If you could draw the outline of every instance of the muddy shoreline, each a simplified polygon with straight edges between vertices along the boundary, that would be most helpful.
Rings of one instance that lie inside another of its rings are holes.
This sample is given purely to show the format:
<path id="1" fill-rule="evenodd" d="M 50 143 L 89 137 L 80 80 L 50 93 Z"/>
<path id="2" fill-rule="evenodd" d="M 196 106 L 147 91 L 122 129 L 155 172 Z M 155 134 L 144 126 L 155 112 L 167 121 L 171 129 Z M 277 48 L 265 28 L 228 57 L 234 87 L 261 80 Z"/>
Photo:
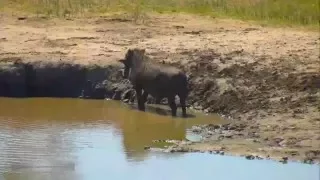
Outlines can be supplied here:
<path id="1" fill-rule="evenodd" d="M 75 64 L 63 62 L 56 62 L 46 63 L 45 61 L 41 61 L 29 63 L 24 63 L 22 58 L 5 58 L 0 60 L 0 96 L 7 97 L 59 97 L 80 98 L 101 99 L 110 98 L 117 99 L 116 94 L 121 87 L 117 84 L 123 80 L 120 73 L 118 71 L 121 67 L 111 66 L 86 66 L 79 64 Z"/>
<path id="2" fill-rule="evenodd" d="M 225 125 L 214 125 L 212 124 L 192 127 L 192 132 L 199 135 L 204 139 L 200 142 L 180 141 L 168 141 L 174 144 L 160 151 L 167 152 L 205 152 L 223 155 L 227 153 L 243 156 L 247 159 L 276 159 L 284 163 L 290 160 L 299 160 L 305 163 L 317 163 L 319 159 L 319 151 L 311 149 L 303 152 L 302 156 L 300 151 L 291 148 L 298 146 L 285 138 L 276 140 L 265 138 L 262 139 L 259 132 L 260 128 L 258 124 L 250 123 L 252 119 L 264 112 L 259 107 L 267 109 L 275 115 L 271 108 L 267 105 L 261 106 L 255 105 L 255 109 L 245 106 L 244 102 L 240 105 L 236 104 L 238 96 L 233 96 L 236 91 L 228 91 L 222 94 L 219 90 L 223 87 L 216 82 L 217 76 L 209 80 L 192 72 L 192 66 L 185 71 L 191 75 L 189 82 L 192 89 L 188 101 L 188 106 L 193 109 L 206 113 L 218 113 L 232 121 Z M 109 99 L 120 100 L 126 103 L 130 103 L 133 88 L 128 81 L 122 79 L 120 70 L 122 65 L 94 66 L 85 66 L 61 62 L 53 63 L 44 63 L 43 61 L 28 63 L 23 63 L 23 60 L 19 58 L 7 58 L 0 61 L 0 96 L 9 97 L 63 97 L 76 98 L 99 99 Z M 259 149 L 256 153 L 250 146 L 247 152 L 236 150 L 225 145 L 229 140 L 231 144 L 236 140 L 243 141 L 244 138 L 254 144 L 267 144 L 270 146 L 286 147 L 291 149 L 280 153 L 279 150 L 260 151 L 262 145 L 258 145 Z M 310 85 L 304 82 L 301 89 L 310 91 L 309 102 L 312 106 L 316 106 L 318 102 L 313 99 L 314 89 L 317 84 L 312 81 Z M 245 120 L 241 119 L 241 115 L 246 114 L 245 112 L 256 113 L 256 116 L 252 115 Z M 204 95 L 215 96 L 215 99 L 211 101 L 203 101 Z M 209 147 L 200 146 L 201 143 L 215 143 Z M 151 97 L 147 103 L 151 104 L 156 101 Z M 172 64 L 181 68 L 188 67 L 175 64 Z M 293 116 L 302 112 L 293 111 Z M 281 103 L 282 108 L 287 104 Z M 150 150 L 159 150 L 152 147 Z M 208 105 L 205 103 L 212 103 Z"/>
<path id="3" fill-rule="evenodd" d="M 131 47 L 145 48 L 148 55 L 154 59 L 183 69 L 189 76 L 191 91 L 187 102 L 191 108 L 207 113 L 218 113 L 230 119 L 231 124 L 223 126 L 208 125 L 195 127 L 191 130 L 203 137 L 202 141 L 194 143 L 175 142 L 173 146 L 166 148 L 173 151 L 223 152 L 253 158 L 249 155 L 282 160 L 297 160 L 308 163 L 320 162 L 320 84 L 319 35 L 313 32 L 263 27 L 235 21 L 211 20 L 196 17 L 160 15 L 149 19 L 145 25 L 137 25 L 127 21 L 115 21 L 109 18 L 97 17 L 86 19 L 56 20 L 48 20 L 33 18 L 18 20 L 14 17 L 2 16 L 0 35 L 0 96 L 15 97 L 63 97 L 103 99 L 107 98 L 128 101 L 131 94 L 130 84 L 122 78 L 118 71 L 122 66 L 115 61 L 122 57 L 127 49 Z M 29 31 L 20 31 L 22 26 Z M 187 23 L 181 24 L 182 19 Z"/>

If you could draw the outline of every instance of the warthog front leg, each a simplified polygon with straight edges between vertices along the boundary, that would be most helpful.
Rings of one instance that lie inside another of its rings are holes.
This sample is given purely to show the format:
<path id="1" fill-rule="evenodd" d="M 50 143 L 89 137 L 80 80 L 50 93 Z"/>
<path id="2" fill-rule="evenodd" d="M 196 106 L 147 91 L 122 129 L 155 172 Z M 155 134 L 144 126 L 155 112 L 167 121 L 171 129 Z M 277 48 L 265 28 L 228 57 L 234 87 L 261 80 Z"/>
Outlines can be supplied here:
<path id="1" fill-rule="evenodd" d="M 172 116 L 174 116 L 175 118 L 176 114 L 177 108 L 175 101 L 175 96 L 169 96 L 168 98 L 170 109 L 171 107 Z"/>
<path id="2" fill-rule="evenodd" d="M 149 93 L 144 90 L 143 95 L 142 93 L 142 98 L 144 105 L 147 101 L 147 98 Z"/>
<path id="3" fill-rule="evenodd" d="M 144 100 L 142 93 L 142 88 L 136 88 L 136 94 L 138 105 L 138 109 L 142 111 L 145 111 Z"/>
<path id="4" fill-rule="evenodd" d="M 157 104 L 161 104 L 161 100 L 164 98 L 159 96 L 157 98 L 156 96 L 155 103 Z"/>

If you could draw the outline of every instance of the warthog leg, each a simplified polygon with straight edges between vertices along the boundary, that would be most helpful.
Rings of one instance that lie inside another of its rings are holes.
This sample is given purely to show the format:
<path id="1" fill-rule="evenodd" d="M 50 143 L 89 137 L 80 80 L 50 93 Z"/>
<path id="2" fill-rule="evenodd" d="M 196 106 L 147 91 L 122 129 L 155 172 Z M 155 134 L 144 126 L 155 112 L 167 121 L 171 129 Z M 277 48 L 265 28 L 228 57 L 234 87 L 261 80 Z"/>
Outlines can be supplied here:
<path id="1" fill-rule="evenodd" d="M 168 99 L 172 114 L 172 116 L 176 116 L 177 107 L 175 101 L 175 96 L 169 96 Z"/>
<path id="2" fill-rule="evenodd" d="M 156 104 L 160 104 L 162 99 L 162 97 L 156 97 L 155 102 Z"/>
<path id="3" fill-rule="evenodd" d="M 145 111 L 144 100 L 142 96 L 142 88 L 138 88 L 137 86 L 136 90 L 136 94 L 138 105 L 138 109 L 142 111 Z"/>
<path id="4" fill-rule="evenodd" d="M 148 95 L 148 92 L 146 92 L 145 89 L 142 95 L 142 100 L 144 104 L 146 103 Z"/>
<path id="5" fill-rule="evenodd" d="M 186 110 L 186 98 L 182 97 L 178 97 L 180 98 L 180 103 L 182 110 L 182 115 L 183 117 L 187 117 Z"/>

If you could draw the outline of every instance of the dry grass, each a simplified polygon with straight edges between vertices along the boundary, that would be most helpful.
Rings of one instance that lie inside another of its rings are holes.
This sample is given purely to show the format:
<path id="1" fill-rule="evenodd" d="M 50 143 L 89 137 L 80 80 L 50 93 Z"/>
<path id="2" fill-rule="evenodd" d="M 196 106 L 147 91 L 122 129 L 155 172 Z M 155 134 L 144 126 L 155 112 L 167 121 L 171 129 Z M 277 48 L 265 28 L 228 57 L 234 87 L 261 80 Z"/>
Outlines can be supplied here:
<path id="1" fill-rule="evenodd" d="M 243 19 L 255 20 L 281 24 L 315 25 L 319 26 L 320 13 L 319 10 L 319 0 L 1 0 L 2 4 L 0 4 L 3 9 L 25 11 L 48 16 L 57 16 L 61 17 L 73 15 L 76 16 L 95 13 L 93 14 L 107 13 L 121 11 L 125 11 L 130 13 L 134 19 L 140 19 L 146 11 L 154 11 L 162 13 L 175 12 L 185 12 L 218 17 L 222 16 Z"/>

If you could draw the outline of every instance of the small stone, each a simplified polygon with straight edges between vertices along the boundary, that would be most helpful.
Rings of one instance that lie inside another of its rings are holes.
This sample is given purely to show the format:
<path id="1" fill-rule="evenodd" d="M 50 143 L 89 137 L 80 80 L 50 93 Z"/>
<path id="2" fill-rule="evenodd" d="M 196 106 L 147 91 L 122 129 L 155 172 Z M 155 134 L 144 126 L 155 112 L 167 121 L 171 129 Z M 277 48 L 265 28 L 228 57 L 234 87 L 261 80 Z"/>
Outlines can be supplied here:
<path id="1" fill-rule="evenodd" d="M 314 163 L 313 159 L 305 159 L 302 161 L 306 164 L 313 164 Z"/>
<path id="2" fill-rule="evenodd" d="M 225 138 L 229 138 L 229 139 L 233 137 L 233 136 L 230 132 L 229 134 L 225 134 L 224 136 Z"/>
<path id="3" fill-rule="evenodd" d="M 196 133 L 200 133 L 202 131 L 201 127 L 195 126 L 192 127 L 192 132 Z"/>
<path id="4" fill-rule="evenodd" d="M 257 156 L 255 156 L 256 159 L 261 160 L 263 159 L 263 157 Z"/>
<path id="5" fill-rule="evenodd" d="M 196 110 L 202 110 L 203 109 L 202 106 L 197 106 L 193 108 Z"/>
<path id="6" fill-rule="evenodd" d="M 252 155 L 246 155 L 245 158 L 249 160 L 255 159 L 256 158 Z"/>
<path id="7" fill-rule="evenodd" d="M 16 19 L 20 20 L 24 20 L 28 18 L 26 17 L 19 17 Z"/>
<path id="8" fill-rule="evenodd" d="M 223 140 L 224 138 L 224 136 L 220 135 L 218 138 L 218 140 Z"/>
<path id="9" fill-rule="evenodd" d="M 206 133 L 210 136 L 212 136 L 214 133 L 215 132 L 209 131 Z"/>
<path id="10" fill-rule="evenodd" d="M 149 146 L 145 146 L 144 149 L 145 150 L 149 150 L 151 148 Z"/>
<path id="11" fill-rule="evenodd" d="M 259 143 L 261 142 L 257 139 L 253 139 L 253 142 L 255 143 Z"/>
<path id="12" fill-rule="evenodd" d="M 283 158 L 279 161 L 285 164 L 287 163 L 288 159 L 288 157 L 281 157 Z"/>
<path id="13" fill-rule="evenodd" d="M 207 124 L 207 128 L 211 130 L 215 130 L 220 128 L 220 126 L 218 125 L 213 124 L 209 124 L 208 126 Z"/>

